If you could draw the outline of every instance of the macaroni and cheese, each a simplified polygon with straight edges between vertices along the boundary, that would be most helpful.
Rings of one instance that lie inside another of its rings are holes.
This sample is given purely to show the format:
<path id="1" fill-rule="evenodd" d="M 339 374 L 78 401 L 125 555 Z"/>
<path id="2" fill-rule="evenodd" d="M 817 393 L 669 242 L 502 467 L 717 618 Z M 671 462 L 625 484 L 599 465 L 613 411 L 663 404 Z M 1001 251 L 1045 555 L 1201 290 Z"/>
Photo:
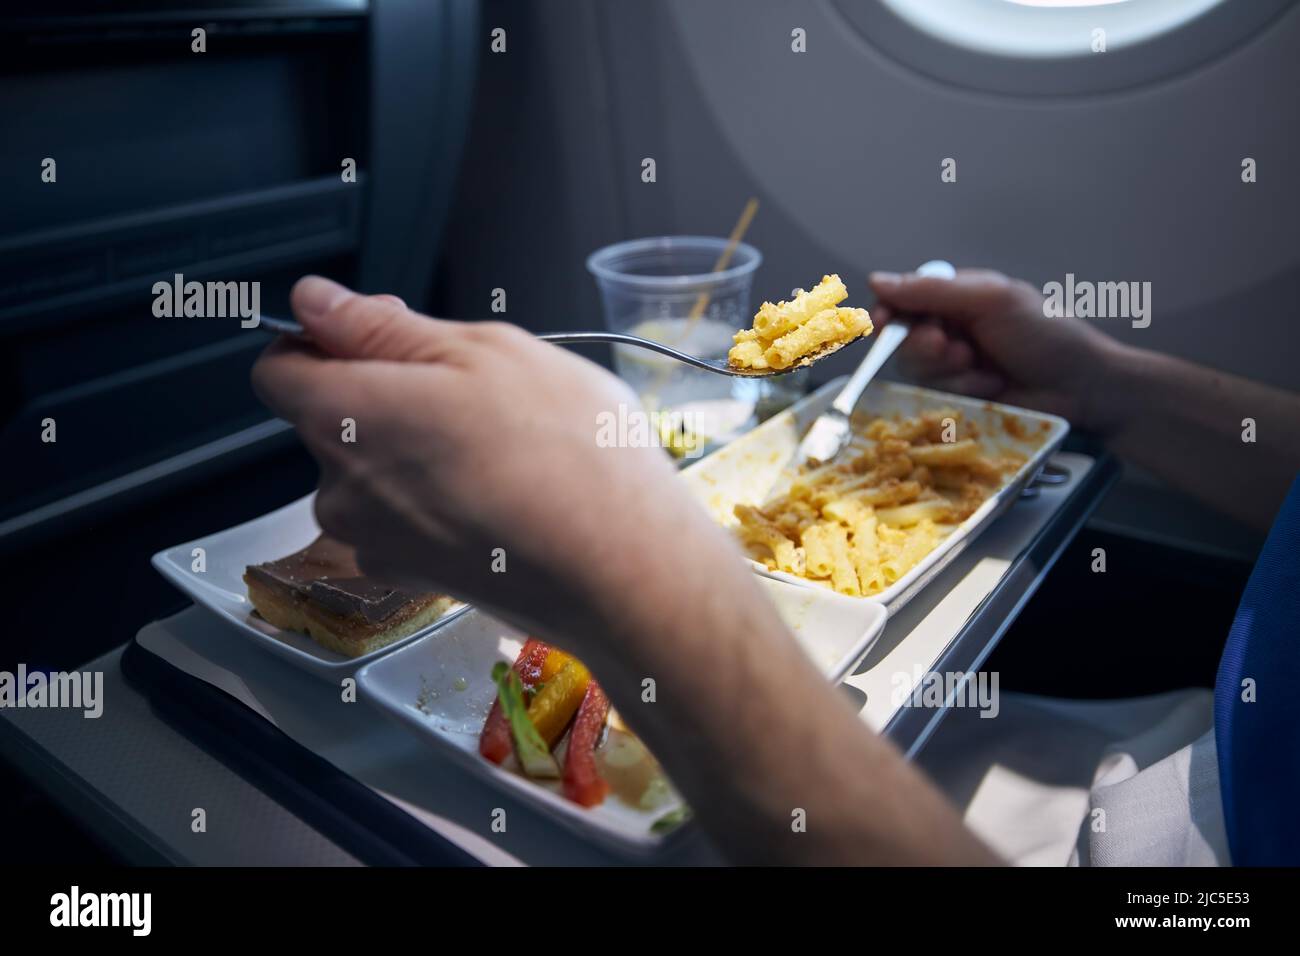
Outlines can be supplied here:
<path id="1" fill-rule="evenodd" d="M 835 462 L 814 467 L 804 466 L 792 476 L 786 489 L 760 506 L 736 505 L 737 531 L 750 556 L 768 567 L 819 582 L 849 596 L 871 596 L 887 589 L 921 561 L 951 530 L 980 506 L 1026 459 L 1016 455 L 991 455 L 980 446 L 977 426 L 955 410 L 939 410 L 904 419 L 875 418 L 854 436 L 852 443 Z"/>
<path id="2" fill-rule="evenodd" d="M 729 364 L 738 368 L 783 370 L 800 361 L 840 346 L 872 332 L 872 325 L 868 312 L 864 309 L 842 307 L 838 305 L 848 294 L 838 275 L 828 275 L 812 290 L 801 290 L 788 302 L 764 302 L 755 316 L 753 328 L 735 333 L 733 346 L 728 353 Z"/>

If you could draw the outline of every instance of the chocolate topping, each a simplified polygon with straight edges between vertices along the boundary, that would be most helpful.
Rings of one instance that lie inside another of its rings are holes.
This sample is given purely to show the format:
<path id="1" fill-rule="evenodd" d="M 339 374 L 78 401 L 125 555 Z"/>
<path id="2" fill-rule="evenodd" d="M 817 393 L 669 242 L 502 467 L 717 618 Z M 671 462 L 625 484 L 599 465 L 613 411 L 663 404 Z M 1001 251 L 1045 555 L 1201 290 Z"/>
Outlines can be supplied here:
<path id="1" fill-rule="evenodd" d="M 428 596 L 407 593 L 362 574 L 357 564 L 354 548 L 322 534 L 308 547 L 278 560 L 248 567 L 247 574 L 265 583 L 284 589 L 303 599 L 311 601 L 326 610 L 342 617 L 358 614 L 371 624 L 383 621 L 407 604 Z"/>

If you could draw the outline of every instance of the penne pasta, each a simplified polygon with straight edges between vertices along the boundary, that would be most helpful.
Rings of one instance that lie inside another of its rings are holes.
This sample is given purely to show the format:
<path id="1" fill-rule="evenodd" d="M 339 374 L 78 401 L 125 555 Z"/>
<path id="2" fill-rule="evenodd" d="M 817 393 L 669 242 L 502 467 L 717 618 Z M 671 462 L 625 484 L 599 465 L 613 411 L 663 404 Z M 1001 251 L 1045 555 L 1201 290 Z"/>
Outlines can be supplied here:
<path id="1" fill-rule="evenodd" d="M 770 369 L 786 369 L 802 359 L 832 345 L 849 341 L 872 331 L 872 324 L 866 309 L 840 308 L 839 303 L 847 297 L 847 290 L 838 275 L 827 275 L 812 290 L 800 290 L 790 301 L 777 303 L 763 302 L 755 316 L 752 328 L 738 331 L 733 337 L 734 344 L 728 353 L 728 363 L 735 368 Z"/>
<path id="2" fill-rule="evenodd" d="M 913 502 L 899 506 L 882 508 L 877 511 L 878 520 L 890 526 L 902 528 L 914 526 L 924 521 L 939 522 L 951 519 L 955 516 L 956 510 L 950 501 L 940 498 Z"/>
<path id="3" fill-rule="evenodd" d="M 846 308 L 833 308 L 822 311 L 801 325 L 772 341 L 762 355 L 769 367 L 779 369 L 787 368 L 800 358 L 813 353 L 832 343 L 851 339 L 870 332 L 872 326 L 866 310 Z"/>
<path id="4" fill-rule="evenodd" d="M 832 585 L 837 592 L 850 596 L 861 596 L 858 577 L 850 555 L 847 529 L 843 525 L 836 523 L 826 524 L 834 563 L 831 576 Z"/>
<path id="5" fill-rule="evenodd" d="M 916 499 L 921 494 L 921 486 L 915 481 L 899 481 L 891 479 L 882 484 L 853 491 L 847 495 L 864 504 L 869 504 L 873 506 L 883 506 L 899 504 Z"/>
<path id="6" fill-rule="evenodd" d="M 753 330 L 760 336 L 769 340 L 775 339 L 793 330 L 824 310 L 832 308 L 848 296 L 848 292 L 838 275 L 827 275 L 811 290 L 805 291 L 801 290 L 788 302 L 783 301 L 775 305 L 769 302 L 764 302 L 755 316 Z"/>
<path id="7" fill-rule="evenodd" d="M 905 576 L 958 524 L 979 508 L 996 486 L 1022 463 L 1016 456 L 989 456 L 974 438 L 975 430 L 954 410 L 940 410 L 912 418 L 855 421 L 856 435 L 851 458 L 807 468 L 791 477 L 785 491 L 761 507 L 737 506 L 738 532 L 749 554 L 769 568 L 785 571 L 852 596 L 877 595 Z"/>
<path id="8" fill-rule="evenodd" d="M 851 558 L 859 583 L 860 594 L 876 593 L 885 587 L 880 566 L 880 553 L 878 537 L 878 519 L 875 513 L 869 509 L 861 509 L 857 517 L 852 521 Z"/>
<path id="9" fill-rule="evenodd" d="M 736 343 L 729 352 L 729 360 L 731 364 L 743 367 L 762 369 L 768 367 L 761 341 L 751 340 Z"/>
<path id="10" fill-rule="evenodd" d="M 947 466 L 968 464 L 980 457 L 979 447 L 973 439 L 966 439 L 961 441 L 913 446 L 909 450 L 908 455 L 913 462 L 920 465 Z"/>
<path id="11" fill-rule="evenodd" d="M 800 575 L 805 573 L 804 553 L 778 527 L 757 509 L 750 506 L 737 505 L 735 511 L 749 540 L 766 546 L 770 549 L 777 567 L 781 570 Z"/>

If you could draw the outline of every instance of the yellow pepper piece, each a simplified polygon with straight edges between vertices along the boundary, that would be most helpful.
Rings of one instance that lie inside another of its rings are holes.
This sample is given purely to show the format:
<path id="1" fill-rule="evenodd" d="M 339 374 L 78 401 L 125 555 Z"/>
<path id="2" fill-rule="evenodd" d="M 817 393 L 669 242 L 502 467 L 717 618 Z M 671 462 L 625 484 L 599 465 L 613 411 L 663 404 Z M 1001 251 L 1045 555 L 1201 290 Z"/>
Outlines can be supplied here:
<path id="1" fill-rule="evenodd" d="M 565 665 L 574 659 L 572 656 L 554 647 L 550 647 L 544 661 L 538 680 L 542 683 L 548 683 L 562 670 Z"/>
<path id="2" fill-rule="evenodd" d="M 553 678 L 549 680 L 533 699 L 528 709 L 528 718 L 549 746 L 554 746 L 580 705 L 590 679 L 589 671 L 578 660 L 570 658 Z"/>

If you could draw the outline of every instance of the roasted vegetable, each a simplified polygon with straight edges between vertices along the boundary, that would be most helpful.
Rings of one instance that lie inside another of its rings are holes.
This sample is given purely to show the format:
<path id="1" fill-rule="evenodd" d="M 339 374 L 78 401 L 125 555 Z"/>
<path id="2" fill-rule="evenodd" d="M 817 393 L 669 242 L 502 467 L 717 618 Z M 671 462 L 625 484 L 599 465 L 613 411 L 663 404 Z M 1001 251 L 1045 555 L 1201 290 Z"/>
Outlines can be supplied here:
<path id="1" fill-rule="evenodd" d="M 502 660 L 493 667 L 492 677 L 498 688 L 498 700 L 510 728 L 516 754 L 522 768 L 528 776 L 555 778 L 560 776 L 559 767 L 551 753 L 548 745 L 530 719 L 523 697 L 523 688 L 519 675 Z"/>
<path id="2" fill-rule="evenodd" d="M 563 792 L 566 798 L 585 807 L 592 807 L 601 804 L 611 787 L 599 774 L 595 759 L 595 750 L 600 741 L 610 707 L 609 701 L 595 679 L 589 680 L 570 733 L 563 771 Z"/>
<path id="3" fill-rule="evenodd" d="M 481 755 L 495 764 L 502 764 L 513 750 L 510 726 L 498 699 L 494 701 L 481 734 L 479 747 Z M 529 639 L 524 645 L 513 667 L 524 689 L 531 690 L 541 678 L 545 663 L 551 650 L 544 642 Z"/>
<path id="4" fill-rule="evenodd" d="M 550 680 L 543 681 L 543 685 L 528 707 L 527 716 L 542 738 L 550 747 L 555 745 L 582 701 L 590 676 L 585 666 L 575 659 L 570 658 Z"/>
<path id="5" fill-rule="evenodd" d="M 553 679 L 563 668 L 568 663 L 575 658 L 554 647 L 550 647 L 539 670 L 539 682 L 544 685 Z"/>
<path id="6" fill-rule="evenodd" d="M 658 833 L 666 833 L 689 821 L 693 815 L 691 809 L 684 805 L 662 815 L 650 827 L 651 832 Z"/>

